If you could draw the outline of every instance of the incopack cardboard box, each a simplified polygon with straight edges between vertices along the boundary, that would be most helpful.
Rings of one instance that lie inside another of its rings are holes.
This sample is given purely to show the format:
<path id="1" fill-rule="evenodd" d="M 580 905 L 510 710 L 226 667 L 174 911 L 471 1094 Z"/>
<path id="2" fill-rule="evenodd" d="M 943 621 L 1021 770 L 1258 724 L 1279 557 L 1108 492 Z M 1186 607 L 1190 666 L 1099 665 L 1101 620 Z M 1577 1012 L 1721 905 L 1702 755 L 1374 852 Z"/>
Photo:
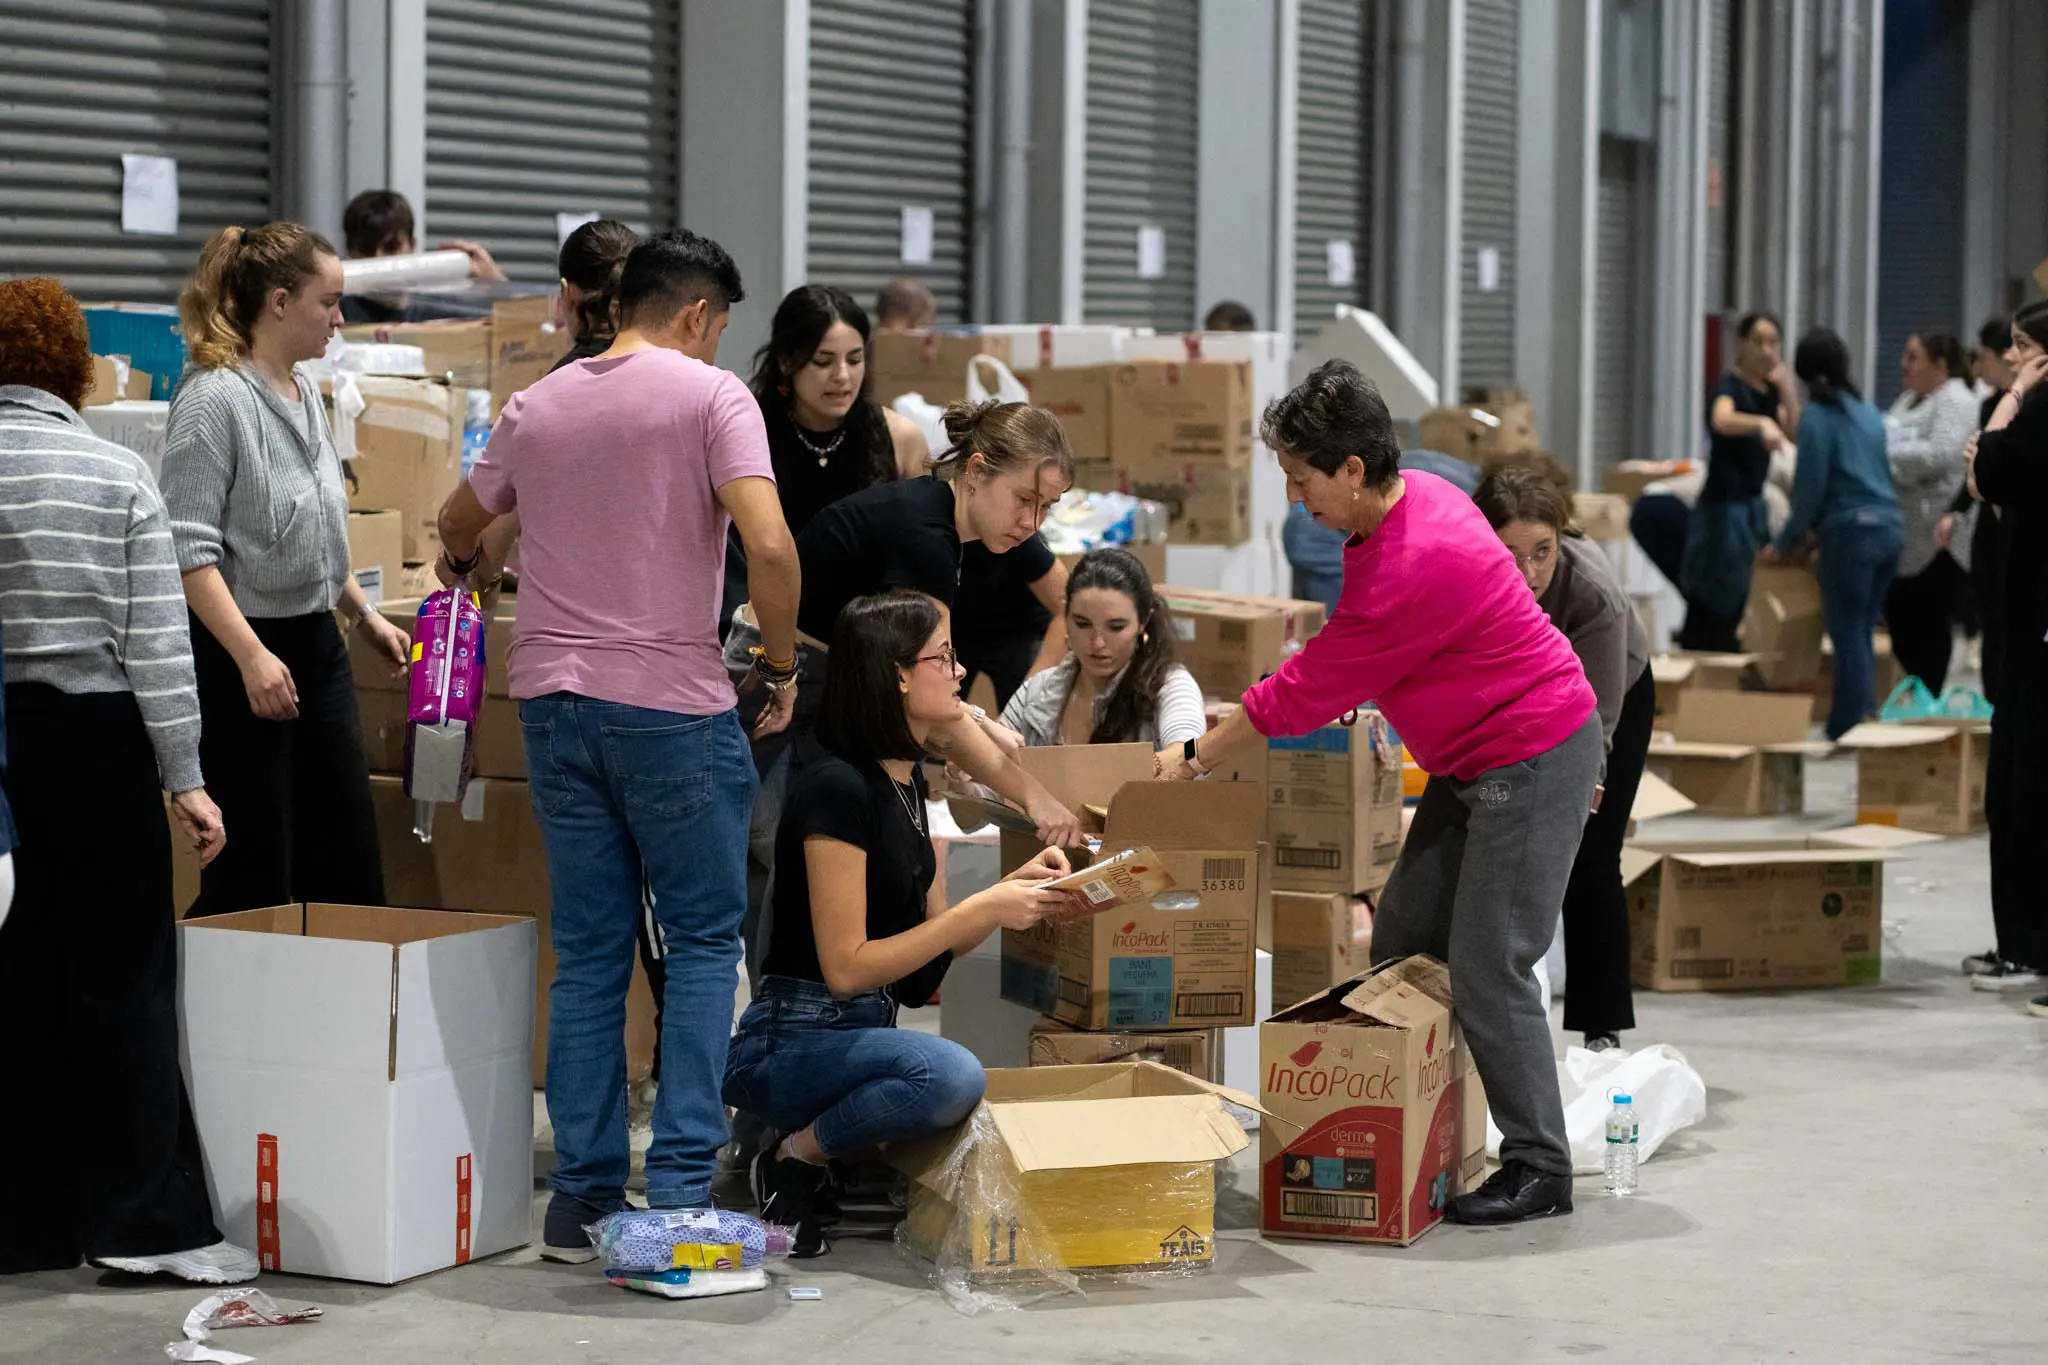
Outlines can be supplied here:
<path id="1" fill-rule="evenodd" d="M 1363 952 L 1355 948 L 1353 899 L 1349 894 L 1276 891 L 1271 894 L 1271 942 L 1274 999 L 1284 1007 L 1322 993 L 1339 982 L 1348 981 L 1366 966 Z"/>
<path id="2" fill-rule="evenodd" d="M 1239 595 L 1165 584 L 1158 592 L 1173 613 L 1179 657 L 1206 695 L 1234 701 L 1320 630 L 1328 613 L 1320 602 Z"/>
<path id="3" fill-rule="evenodd" d="M 1807 742 L 1810 702 L 1801 694 L 1740 693 L 1692 688 L 1678 694 L 1676 712 L 1653 737 L 1647 767 L 1707 813 L 1738 815 L 1783 814 L 1803 811 L 1804 759 L 1828 752 L 1828 745 Z"/>
<path id="4" fill-rule="evenodd" d="M 909 1203 L 901 1234 L 909 1248 L 935 1264 L 944 1278 L 974 1284 L 1022 1281 L 1058 1272 L 1178 1269 L 1209 1264 L 1215 1251 L 1215 1165 L 1248 1146 L 1249 1138 L 1221 1106 L 1224 1099 L 1257 1110 L 1254 1098 L 1145 1060 L 1110 1065 L 990 1069 L 984 1101 L 965 1122 L 945 1134 L 897 1148 L 890 1160 L 910 1177 Z"/>
<path id="5" fill-rule="evenodd" d="M 1047 1018 L 1033 1027 L 1029 1041 L 1029 1064 L 1034 1067 L 1108 1064 L 1132 1059 L 1155 1062 L 1203 1081 L 1221 1080 L 1216 1071 L 1221 1062 L 1220 1029 L 1138 1032 L 1084 1032 Z"/>
<path id="6" fill-rule="evenodd" d="M 1881 925 L 1885 859 L 1934 836 L 1864 825 L 1805 837 L 1710 841 L 1653 841 L 1623 848 L 1623 875 L 1629 898 L 1632 981 L 1639 988 L 1670 991 L 1827 987 L 1876 983 L 1881 975 Z"/>
<path id="7" fill-rule="evenodd" d="M 1858 819 L 1861 823 L 1893 826 L 1939 834 L 1968 834 L 1984 828 L 1989 722 L 1970 720 L 1929 720 L 1899 723 L 1867 723 L 1851 729 L 1836 742 L 1856 752 L 1858 767 Z"/>
<path id="8" fill-rule="evenodd" d="M 216 1218 L 228 1240 L 257 1251 L 264 1269 L 388 1284 L 525 1244 L 531 1225 L 533 1114 L 529 1068 L 536 927 L 522 918 L 314 904 L 257 910 L 181 923 L 179 1011 L 191 1103 Z"/>
<path id="9" fill-rule="evenodd" d="M 357 377 L 366 406 L 355 422 L 356 454 L 348 463 L 351 509 L 360 510 L 396 509 L 403 517 L 402 553 L 406 560 L 429 561 L 440 554 L 438 519 L 441 506 L 461 481 L 462 434 L 465 415 L 465 391 L 437 381 L 366 375 Z"/>
<path id="10" fill-rule="evenodd" d="M 404 518 L 396 509 L 350 511 L 348 518 L 348 536 L 351 570 L 373 606 L 395 592 L 404 567 Z"/>
<path id="11" fill-rule="evenodd" d="M 1362 712 L 1356 725 L 1331 724 L 1304 736 L 1271 738 L 1268 742 L 1269 839 L 1272 859 L 1271 883 L 1278 890 L 1360 893 L 1384 887 L 1402 846 L 1402 775 L 1404 754 L 1397 742 L 1376 742 Z"/>
<path id="12" fill-rule="evenodd" d="M 540 936 L 531 1055 L 531 1082 L 534 1089 L 544 1085 L 549 992 L 556 968 L 551 936 L 552 898 L 545 851 L 526 782 L 473 779 L 463 805 L 437 807 L 432 825 L 433 842 L 422 845 L 414 831 L 414 807 L 399 776 L 372 774 L 370 784 L 384 864 L 387 900 L 400 905 L 517 916 L 537 922 Z M 655 1036 L 653 996 L 644 969 L 636 957 L 626 1003 L 626 1045 L 628 1079 L 636 1082 L 650 1074 Z"/>
<path id="13" fill-rule="evenodd" d="M 1087 468 L 1107 466 L 1112 460 L 1109 421 L 1110 367 L 1098 365 L 1017 371 L 1017 377 L 1030 392 L 1032 403 L 1055 414 L 1065 432 L 1075 462 Z M 1077 478 L 1077 486 L 1091 487 Z"/>
<path id="14" fill-rule="evenodd" d="M 968 363 L 976 357 L 985 355 L 1008 361 L 1013 353 L 1009 339 L 971 330 L 945 331 L 877 332 L 871 339 L 867 357 L 873 397 L 885 406 L 905 393 L 918 392 L 926 401 L 942 406 L 965 398 Z"/>
<path id="15" fill-rule="evenodd" d="M 1255 939 L 1260 912 L 1263 791 L 1248 783 L 1127 782 L 1111 799 L 1101 844 L 1105 854 L 1149 846 L 1159 853 L 1177 886 L 1150 906 L 1126 908 L 1068 923 L 1003 933 L 1001 997 L 1085 1030 L 1228 1027 L 1254 1020 Z"/>
<path id="16" fill-rule="evenodd" d="M 1773 689 L 1810 688 L 1819 677 L 1825 633 L 1820 592 L 1813 570 L 1802 565 L 1757 565 L 1740 633 L 1745 650 L 1759 656 L 1757 667 L 1765 685 Z"/>
<path id="17" fill-rule="evenodd" d="M 1253 423 L 1250 363 L 1242 361 L 1203 360 L 1191 361 L 1143 360 L 1110 367 L 1109 444 L 1119 489 L 1165 505 L 1169 519 L 1169 539 L 1176 544 L 1236 545 L 1249 537 Z"/>
<path id="18" fill-rule="evenodd" d="M 1399 959 L 1277 1012 L 1260 1030 L 1264 1110 L 1300 1131 L 1266 1128 L 1261 1139 L 1261 1228 L 1267 1235 L 1407 1245 L 1439 1222 L 1464 1168 L 1465 1054 L 1452 1022 L 1449 970 L 1431 958 Z"/>

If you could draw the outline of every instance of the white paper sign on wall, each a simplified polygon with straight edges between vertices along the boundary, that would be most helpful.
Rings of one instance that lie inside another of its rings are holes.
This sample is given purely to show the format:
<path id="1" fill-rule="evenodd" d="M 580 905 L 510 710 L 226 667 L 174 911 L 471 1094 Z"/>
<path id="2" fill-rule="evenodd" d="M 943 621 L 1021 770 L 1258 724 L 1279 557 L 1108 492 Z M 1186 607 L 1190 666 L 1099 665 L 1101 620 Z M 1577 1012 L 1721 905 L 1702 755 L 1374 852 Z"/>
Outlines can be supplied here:
<path id="1" fill-rule="evenodd" d="M 1332 287 L 1349 288 L 1355 285 L 1355 256 L 1353 243 L 1347 239 L 1331 239 L 1326 242 L 1326 267 L 1327 283 Z"/>
<path id="2" fill-rule="evenodd" d="M 1163 227 L 1149 224 L 1139 227 L 1137 237 L 1138 274 L 1141 279 L 1158 279 L 1164 277 L 1166 265 L 1166 241 Z"/>
<path id="3" fill-rule="evenodd" d="M 172 158 L 143 154 L 122 154 L 123 180 L 121 223 L 123 232 L 143 235 L 174 236 L 178 233 L 180 216 L 177 162 Z"/>
<path id="4" fill-rule="evenodd" d="M 905 206 L 901 210 L 901 260 L 903 264 L 915 266 L 930 266 L 934 259 L 935 224 L 933 211 L 929 207 Z"/>
<path id="5" fill-rule="evenodd" d="M 558 242 L 558 250 L 564 245 L 577 228 L 587 223 L 600 220 L 601 215 L 593 210 L 588 212 L 558 212 L 554 215 Z"/>
<path id="6" fill-rule="evenodd" d="M 1478 249 L 1476 259 L 1477 289 L 1484 293 L 1498 292 L 1500 285 L 1500 251 L 1494 247 L 1483 247 Z"/>

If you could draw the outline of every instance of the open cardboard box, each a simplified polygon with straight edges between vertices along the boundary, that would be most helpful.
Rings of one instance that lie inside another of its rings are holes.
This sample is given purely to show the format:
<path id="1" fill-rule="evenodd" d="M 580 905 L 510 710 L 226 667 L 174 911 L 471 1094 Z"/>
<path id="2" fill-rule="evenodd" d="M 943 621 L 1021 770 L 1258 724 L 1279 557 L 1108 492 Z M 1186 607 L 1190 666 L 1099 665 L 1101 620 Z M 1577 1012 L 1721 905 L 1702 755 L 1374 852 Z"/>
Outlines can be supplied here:
<path id="1" fill-rule="evenodd" d="M 1679 695 L 1686 690 L 1738 691 L 1757 678 L 1762 656 L 1752 653 L 1697 653 L 1673 652 L 1652 657 L 1651 667 L 1657 695 L 1657 714 L 1667 718 L 1675 713 Z"/>
<path id="2" fill-rule="evenodd" d="M 1029 1063 L 1032 1067 L 1098 1065 L 1130 1060 L 1153 1061 L 1200 1080 L 1221 1080 L 1222 1032 L 1213 1028 L 1199 1030 L 1094 1032 L 1078 1030 L 1052 1019 L 1042 1019 L 1031 1028 L 1028 1044 Z"/>
<path id="3" fill-rule="evenodd" d="M 1867 723 L 1851 729 L 1836 742 L 1856 753 L 1858 762 L 1858 821 L 1941 834 L 1968 834 L 1984 829 L 1989 720 L 1928 719 L 1896 723 Z"/>
<path id="4" fill-rule="evenodd" d="M 1623 847 L 1623 876 L 1629 899 L 1633 983 L 1639 988 L 1672 991 L 1871 985 L 1881 978 L 1883 862 L 1936 837 L 1868 824 L 1812 835 L 1740 840 L 1651 841 Z"/>
<path id="5" fill-rule="evenodd" d="M 1831 746 L 1806 740 L 1810 724 L 1810 700 L 1803 695 L 1717 691 L 1693 688 L 1681 692 L 1667 730 L 1654 734 L 1647 767 L 1706 813 L 1736 815 L 1797 813 L 1803 810 L 1804 761 L 1809 756 L 1826 756 Z"/>
<path id="6" fill-rule="evenodd" d="M 1101 820 L 1090 817 L 1091 810 L 1105 810 L 1112 797 L 1127 782 L 1152 780 L 1154 749 L 1146 743 L 1095 745 L 1062 745 L 1023 749 L 1017 755 L 1018 764 L 1082 820 L 1085 833 L 1100 834 Z M 1000 868 L 1004 875 L 1034 858 L 1043 848 L 1028 817 L 993 793 L 982 789 L 969 793 L 947 792 L 948 803 L 964 831 L 994 823 L 1000 833 Z M 1122 852 L 1123 848 L 1104 848 L 1107 853 Z"/>
<path id="7" fill-rule="evenodd" d="M 967 1120 L 946 1133 L 896 1148 L 890 1160 L 911 1179 L 909 1204 L 901 1235 L 909 1247 L 934 1264 L 948 1282 L 970 1285 L 1059 1278 L 1076 1271 L 1171 1270 L 1197 1268 L 1214 1260 L 1216 1166 L 1250 1144 L 1244 1130 L 1223 1108 L 1224 1099 L 1257 1111 L 1259 1103 L 1250 1096 L 1146 1060 L 1114 1064 L 989 1070 L 984 1100 Z"/>
<path id="8" fill-rule="evenodd" d="M 1265 819 L 1264 792 L 1249 783 L 1143 782 L 1126 782 L 1109 801 L 1102 842 L 1105 850 L 1152 847 L 1175 881 L 1176 890 L 1148 905 L 1128 907 L 1070 923 L 1002 933 L 1001 997 L 1086 1030 L 1227 1027 L 1255 1022 L 1255 943 L 1262 897 L 1261 840 Z M 1158 908 L 1170 898 L 1175 909 Z"/>
<path id="9" fill-rule="evenodd" d="M 524 1244 L 530 1238 L 533 1112 L 529 1067 L 537 930 L 530 919 L 478 914 L 313 904 L 255 910 L 181 922 L 179 1011 L 189 1089 L 213 1205 L 226 1238 L 257 1250 L 264 1269 L 389 1284 Z"/>

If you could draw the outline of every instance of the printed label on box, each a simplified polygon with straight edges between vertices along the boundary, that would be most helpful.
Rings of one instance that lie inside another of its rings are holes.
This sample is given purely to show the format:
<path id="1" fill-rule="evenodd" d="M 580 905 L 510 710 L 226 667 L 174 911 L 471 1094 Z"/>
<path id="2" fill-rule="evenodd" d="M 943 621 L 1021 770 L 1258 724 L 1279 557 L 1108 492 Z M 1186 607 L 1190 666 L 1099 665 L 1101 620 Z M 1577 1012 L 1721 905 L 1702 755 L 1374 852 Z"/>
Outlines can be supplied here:
<path id="1" fill-rule="evenodd" d="M 1112 1027 L 1163 1027 L 1173 1018 L 1173 959 L 1164 956 L 1111 958 L 1109 964 L 1109 1022 Z"/>

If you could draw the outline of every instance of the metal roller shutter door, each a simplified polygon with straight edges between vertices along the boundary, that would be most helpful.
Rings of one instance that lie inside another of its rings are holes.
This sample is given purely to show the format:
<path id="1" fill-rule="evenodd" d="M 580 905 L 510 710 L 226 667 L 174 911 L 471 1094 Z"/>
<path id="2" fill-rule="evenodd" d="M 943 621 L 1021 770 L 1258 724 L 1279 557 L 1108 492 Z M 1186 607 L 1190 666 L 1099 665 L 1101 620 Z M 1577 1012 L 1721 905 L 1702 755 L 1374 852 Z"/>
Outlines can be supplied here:
<path id="1" fill-rule="evenodd" d="M 1373 136 L 1370 7 L 1365 0 L 1301 0 L 1299 33 L 1295 261 L 1295 317 L 1299 335 L 1310 336 L 1330 321 L 1335 304 L 1368 302 L 1372 263 L 1370 233 Z M 1349 242 L 1353 258 L 1353 282 L 1347 286 L 1330 282 L 1331 242 Z"/>
<path id="2" fill-rule="evenodd" d="M 0 0 L 0 263 L 0 274 L 52 274 L 83 299 L 167 302 L 175 298 L 207 237 L 228 224 L 258 225 L 272 215 L 272 25 L 270 0 L 184 0 L 180 3 L 113 3 L 103 0 Z M 179 163 L 180 231 L 175 237 L 130 236 L 121 232 L 122 153 L 168 155 Z"/>
<path id="3" fill-rule="evenodd" d="M 1467 0 L 1463 128 L 1464 142 L 1459 371 L 1461 386 L 1500 386 L 1514 383 L 1517 158 L 1518 154 L 1518 0 Z M 1498 263 L 1492 290 L 1481 291 L 1480 252 L 1497 252 Z"/>
<path id="4" fill-rule="evenodd" d="M 1638 449 L 1641 406 L 1638 399 L 1645 386 L 1642 363 L 1643 271 L 1648 245 L 1643 239 L 1643 187 L 1637 171 L 1647 153 L 1621 139 L 1603 138 L 1600 146 L 1596 217 L 1595 335 L 1593 440 L 1595 465 L 1599 470 L 1643 453 Z"/>
<path id="5" fill-rule="evenodd" d="M 1945 4 L 1889 6 L 1886 13 L 1881 140 L 1877 355 L 1866 358 L 1852 355 L 1852 375 L 1867 377 L 1878 402 L 1889 404 L 1902 389 L 1898 363 L 1909 336 L 1922 327 L 1971 328 L 1979 321 L 1962 319 L 1963 287 L 1959 228 L 1966 191 L 1966 162 L 1957 150 L 1966 144 L 1969 90 L 1968 5 L 1951 0 Z"/>
<path id="6" fill-rule="evenodd" d="M 973 25 L 968 0 L 811 0 L 807 274 L 813 282 L 840 286 L 870 307 L 880 286 L 898 274 L 920 278 L 937 294 L 940 321 L 964 321 L 968 313 L 973 118 Z M 907 266 L 902 259 L 902 215 L 905 207 L 930 209 L 934 221 L 931 264 Z"/>
<path id="7" fill-rule="evenodd" d="M 426 242 L 460 238 L 484 243 L 514 280 L 551 281 L 557 277 L 557 212 L 592 212 L 619 218 L 645 232 L 677 225 L 677 159 L 679 7 L 673 0 L 427 0 Z"/>
<path id="8" fill-rule="evenodd" d="M 1708 188 L 1708 219 L 1705 298 L 1710 312 L 1729 307 L 1728 251 L 1733 215 L 1729 213 L 1729 191 L 1733 181 L 1731 169 L 1734 89 L 1732 84 L 1734 32 L 1732 16 L 1733 0 L 1709 0 L 1709 85 L 1707 97 L 1708 153 L 1712 168 Z"/>
<path id="9" fill-rule="evenodd" d="M 1195 264 L 1197 221 L 1200 7 L 1189 0 L 1091 0 L 1088 5 L 1083 304 L 1084 320 L 1182 330 L 1196 325 Z M 1139 236 L 1147 225 L 1164 230 L 1163 275 L 1140 279 Z"/>

